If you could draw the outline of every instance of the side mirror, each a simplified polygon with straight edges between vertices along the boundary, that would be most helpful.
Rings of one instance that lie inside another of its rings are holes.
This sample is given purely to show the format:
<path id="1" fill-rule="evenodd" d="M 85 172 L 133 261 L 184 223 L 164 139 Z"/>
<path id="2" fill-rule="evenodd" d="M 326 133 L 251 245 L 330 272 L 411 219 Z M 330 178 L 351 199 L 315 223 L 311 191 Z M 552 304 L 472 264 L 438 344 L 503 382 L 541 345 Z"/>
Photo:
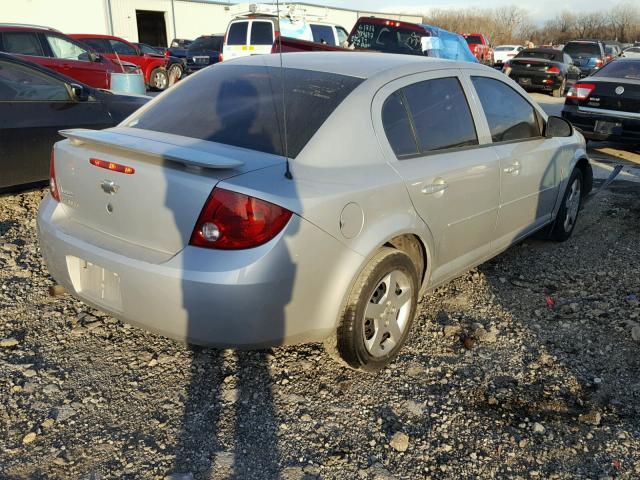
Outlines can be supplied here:
<path id="1" fill-rule="evenodd" d="M 78 84 L 70 84 L 70 88 L 71 94 L 73 99 L 79 102 L 83 102 L 88 100 L 90 92 L 85 86 Z"/>
<path id="2" fill-rule="evenodd" d="M 561 117 L 555 116 L 549 116 L 547 122 L 545 130 L 545 138 L 564 137 L 569 137 L 573 135 L 573 127 L 570 122 L 565 119 Z"/>

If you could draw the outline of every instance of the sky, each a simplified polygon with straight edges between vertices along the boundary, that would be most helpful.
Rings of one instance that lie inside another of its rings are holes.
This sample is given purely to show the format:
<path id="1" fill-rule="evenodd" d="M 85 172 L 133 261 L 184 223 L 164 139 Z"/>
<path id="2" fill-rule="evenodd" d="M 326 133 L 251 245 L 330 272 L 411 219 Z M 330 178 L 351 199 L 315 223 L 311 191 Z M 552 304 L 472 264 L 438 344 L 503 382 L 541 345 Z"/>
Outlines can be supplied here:
<path id="1" fill-rule="evenodd" d="M 398 13 L 405 12 L 415 13 L 434 8 L 452 9 L 457 8 L 477 8 L 482 9 L 513 5 L 519 6 L 529 11 L 531 20 L 536 23 L 542 23 L 555 17 L 556 14 L 563 10 L 577 11 L 579 12 L 605 10 L 614 4 L 614 0 L 533 0 L 526 2 L 510 0 L 400 0 L 396 2 L 389 0 L 352 0 L 348 1 L 334 0 L 306 0 L 310 3 L 354 9 L 358 9 L 374 11 L 382 11 Z"/>

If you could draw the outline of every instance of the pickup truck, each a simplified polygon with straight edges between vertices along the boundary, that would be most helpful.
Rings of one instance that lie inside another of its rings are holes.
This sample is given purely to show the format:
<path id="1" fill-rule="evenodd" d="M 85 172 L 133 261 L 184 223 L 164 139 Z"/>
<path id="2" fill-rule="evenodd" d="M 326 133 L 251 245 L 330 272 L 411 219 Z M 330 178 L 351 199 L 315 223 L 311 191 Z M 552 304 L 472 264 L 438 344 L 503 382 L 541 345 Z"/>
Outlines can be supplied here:
<path id="1" fill-rule="evenodd" d="M 466 34 L 462 34 L 468 45 L 470 50 L 479 62 L 491 66 L 494 64 L 494 53 L 489 40 L 481 33 L 470 33 Z"/>
<path id="2" fill-rule="evenodd" d="M 477 62 L 460 35 L 435 27 L 423 24 L 416 24 L 375 17 L 360 17 L 350 34 L 347 41 L 349 48 L 344 48 L 281 36 L 273 44 L 272 53 L 304 51 L 345 51 L 362 50 L 415 55 L 420 55 L 472 62 Z"/>

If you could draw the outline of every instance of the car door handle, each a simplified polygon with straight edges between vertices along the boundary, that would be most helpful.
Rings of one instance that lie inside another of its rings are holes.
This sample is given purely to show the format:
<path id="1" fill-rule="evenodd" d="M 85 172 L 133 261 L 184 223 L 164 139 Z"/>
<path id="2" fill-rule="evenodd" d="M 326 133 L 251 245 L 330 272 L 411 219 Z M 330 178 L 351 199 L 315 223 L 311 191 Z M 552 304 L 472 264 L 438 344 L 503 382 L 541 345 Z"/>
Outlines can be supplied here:
<path id="1" fill-rule="evenodd" d="M 521 165 L 517 162 L 503 169 L 505 173 L 512 174 L 517 174 L 519 173 L 521 169 Z"/>
<path id="2" fill-rule="evenodd" d="M 426 185 L 422 187 L 421 192 L 424 194 L 432 194 L 440 192 L 442 192 L 447 189 L 449 185 L 447 183 L 441 182 L 443 183 L 435 183 Z"/>

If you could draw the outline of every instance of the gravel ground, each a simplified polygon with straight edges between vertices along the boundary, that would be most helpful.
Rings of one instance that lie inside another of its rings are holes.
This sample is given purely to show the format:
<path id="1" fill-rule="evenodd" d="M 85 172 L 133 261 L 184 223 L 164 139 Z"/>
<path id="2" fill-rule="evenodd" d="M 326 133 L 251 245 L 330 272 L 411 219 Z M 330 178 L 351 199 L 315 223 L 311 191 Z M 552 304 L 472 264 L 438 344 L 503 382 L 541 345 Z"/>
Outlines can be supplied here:
<path id="1" fill-rule="evenodd" d="M 573 238 L 564 244 L 529 240 L 422 299 L 410 341 L 392 366 L 376 374 L 357 373 L 335 364 L 318 344 L 256 352 L 242 352 L 193 349 L 126 325 L 67 296 L 51 298 L 46 291 L 52 282 L 41 260 L 35 236 L 35 215 L 42 191 L 0 196 L 0 478 L 162 479 L 275 478 L 291 479 L 488 478 L 592 479 L 640 477 L 640 325 L 638 258 L 640 249 L 640 184 L 617 182 L 584 209 Z"/>

